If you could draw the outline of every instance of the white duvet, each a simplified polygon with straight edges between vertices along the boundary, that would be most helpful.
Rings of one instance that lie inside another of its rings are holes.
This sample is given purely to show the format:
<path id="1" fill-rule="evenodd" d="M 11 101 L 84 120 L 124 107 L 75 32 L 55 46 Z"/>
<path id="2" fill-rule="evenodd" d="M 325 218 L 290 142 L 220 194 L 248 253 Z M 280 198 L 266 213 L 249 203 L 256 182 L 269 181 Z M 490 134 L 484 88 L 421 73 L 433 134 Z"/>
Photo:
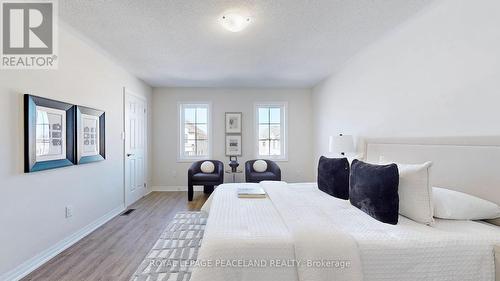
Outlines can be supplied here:
<path id="1" fill-rule="evenodd" d="M 400 216 L 398 225 L 390 225 L 379 222 L 352 206 L 346 201 L 334 198 L 318 190 L 315 184 L 260 183 L 270 196 L 264 199 L 239 199 L 235 190 L 242 184 L 226 184 L 218 187 L 204 208 L 209 214 L 205 235 L 198 257 L 199 264 L 193 270 L 191 281 L 247 280 L 264 281 L 282 281 L 363 280 L 455 280 L 494 281 L 494 267 L 493 244 L 500 244 L 500 232 L 497 227 L 474 222 L 438 220 L 433 227 L 422 225 Z M 319 264 L 318 259 L 337 260 L 338 264 Z M 305 267 L 297 261 L 316 260 L 314 265 Z"/>

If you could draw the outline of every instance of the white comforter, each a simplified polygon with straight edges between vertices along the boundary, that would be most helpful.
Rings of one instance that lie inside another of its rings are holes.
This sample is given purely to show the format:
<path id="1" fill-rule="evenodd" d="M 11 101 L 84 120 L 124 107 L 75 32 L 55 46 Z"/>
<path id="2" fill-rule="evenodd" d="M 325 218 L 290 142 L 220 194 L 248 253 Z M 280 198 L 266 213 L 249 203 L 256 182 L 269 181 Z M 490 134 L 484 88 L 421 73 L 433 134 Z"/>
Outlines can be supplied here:
<path id="1" fill-rule="evenodd" d="M 297 268 L 298 280 L 304 281 L 308 280 L 325 281 L 337 280 L 354 281 L 362 280 L 362 276 L 361 263 L 357 243 L 348 233 L 338 228 L 331 221 L 326 211 L 319 207 L 315 201 L 308 198 L 304 198 L 300 193 L 292 192 L 288 192 L 288 187 L 286 183 L 282 182 L 264 182 L 262 184 L 274 206 L 280 215 L 291 235 L 295 254 L 295 259 L 299 261 Z M 344 268 L 336 265 L 342 263 L 348 263 L 348 267 Z M 332 262 L 329 264 L 321 264 L 328 261 Z M 317 261 L 318 265 L 312 263 Z"/>
<path id="2" fill-rule="evenodd" d="M 346 201 L 334 198 L 318 190 L 314 184 L 262 183 L 270 197 L 265 199 L 237 199 L 236 188 L 242 184 L 229 184 L 218 187 L 205 207 L 210 213 L 203 242 L 198 258 L 199 263 L 192 273 L 192 281 L 246 280 L 273 281 L 333 280 L 360 280 L 362 274 L 365 280 L 461 280 L 494 281 L 493 243 L 500 243 L 500 232 L 497 228 L 472 222 L 439 222 L 432 228 L 401 217 L 397 226 L 380 223 L 352 206 Z M 316 267 L 301 267 L 292 261 L 322 258 L 323 259 L 349 260 L 348 268 L 326 266 L 322 272 Z"/>

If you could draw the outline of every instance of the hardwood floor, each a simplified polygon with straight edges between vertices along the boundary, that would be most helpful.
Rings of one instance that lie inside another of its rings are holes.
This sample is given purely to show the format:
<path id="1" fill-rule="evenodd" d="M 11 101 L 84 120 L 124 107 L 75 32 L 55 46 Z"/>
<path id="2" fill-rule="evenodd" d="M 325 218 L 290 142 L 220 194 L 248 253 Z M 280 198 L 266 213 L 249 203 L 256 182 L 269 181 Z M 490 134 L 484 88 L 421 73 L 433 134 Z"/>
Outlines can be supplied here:
<path id="1" fill-rule="evenodd" d="M 129 207 L 137 209 L 128 216 L 118 216 L 96 230 L 86 237 L 58 255 L 42 266 L 21 280 L 75 281 L 88 280 L 111 281 L 120 280 L 128 280 L 159 237 L 161 233 L 168 223 L 177 212 L 189 210 L 199 210 L 209 196 L 197 191 L 192 202 L 187 202 L 187 192 L 153 192 Z"/>

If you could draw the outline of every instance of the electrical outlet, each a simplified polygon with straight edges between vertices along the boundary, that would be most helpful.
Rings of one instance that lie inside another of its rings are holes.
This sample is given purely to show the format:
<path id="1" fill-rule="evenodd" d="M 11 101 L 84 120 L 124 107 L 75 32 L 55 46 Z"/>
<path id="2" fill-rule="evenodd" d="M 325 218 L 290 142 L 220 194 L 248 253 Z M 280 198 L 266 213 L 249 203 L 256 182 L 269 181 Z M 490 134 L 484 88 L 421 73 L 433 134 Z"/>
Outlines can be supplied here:
<path id="1" fill-rule="evenodd" d="M 66 206 L 65 212 L 66 218 L 69 218 L 73 216 L 73 206 Z"/>

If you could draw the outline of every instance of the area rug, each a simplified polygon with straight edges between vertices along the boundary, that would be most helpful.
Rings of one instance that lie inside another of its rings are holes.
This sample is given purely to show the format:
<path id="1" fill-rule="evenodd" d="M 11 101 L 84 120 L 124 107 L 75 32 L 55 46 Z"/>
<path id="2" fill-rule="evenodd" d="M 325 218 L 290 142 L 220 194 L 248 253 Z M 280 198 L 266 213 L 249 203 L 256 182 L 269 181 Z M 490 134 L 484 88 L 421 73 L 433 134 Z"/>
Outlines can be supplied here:
<path id="1" fill-rule="evenodd" d="M 133 281 L 187 281 L 191 278 L 192 267 L 198 255 L 198 251 L 201 245 L 207 219 L 207 214 L 203 212 L 179 212 L 174 217 L 143 261 L 130 280 Z"/>

